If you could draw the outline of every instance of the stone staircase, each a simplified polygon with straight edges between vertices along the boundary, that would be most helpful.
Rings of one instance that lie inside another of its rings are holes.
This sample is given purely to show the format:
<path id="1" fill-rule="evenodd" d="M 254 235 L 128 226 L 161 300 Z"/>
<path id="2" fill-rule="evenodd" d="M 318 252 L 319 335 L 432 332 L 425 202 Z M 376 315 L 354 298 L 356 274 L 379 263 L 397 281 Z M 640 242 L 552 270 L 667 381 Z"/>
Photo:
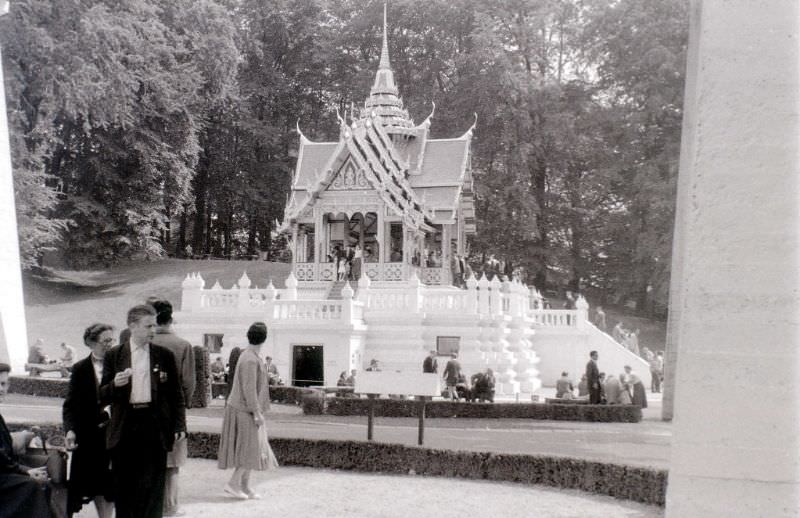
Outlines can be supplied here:
<path id="1" fill-rule="evenodd" d="M 340 281 L 332 281 L 329 289 L 327 293 L 326 299 L 331 300 L 342 300 L 342 291 L 348 281 Z M 354 298 L 357 291 L 356 283 L 351 283 L 351 287 L 354 291 Z"/>

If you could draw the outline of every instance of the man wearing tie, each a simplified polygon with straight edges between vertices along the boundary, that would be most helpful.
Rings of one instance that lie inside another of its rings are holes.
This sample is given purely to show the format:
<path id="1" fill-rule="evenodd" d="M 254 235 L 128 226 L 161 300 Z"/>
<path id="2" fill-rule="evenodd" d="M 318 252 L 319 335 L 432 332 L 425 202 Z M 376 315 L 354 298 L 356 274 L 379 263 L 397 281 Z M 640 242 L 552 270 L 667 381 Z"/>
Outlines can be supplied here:
<path id="1" fill-rule="evenodd" d="M 151 305 L 139 305 L 129 310 L 127 318 L 130 340 L 111 349 L 104 358 L 103 375 L 100 391 L 101 403 L 111 405 L 111 419 L 106 431 L 106 446 L 110 450 L 116 514 L 117 518 L 162 518 L 163 508 L 167 452 L 171 450 L 175 441 L 185 436 L 185 407 L 174 356 L 169 350 L 151 343 L 156 330 L 156 314 Z"/>

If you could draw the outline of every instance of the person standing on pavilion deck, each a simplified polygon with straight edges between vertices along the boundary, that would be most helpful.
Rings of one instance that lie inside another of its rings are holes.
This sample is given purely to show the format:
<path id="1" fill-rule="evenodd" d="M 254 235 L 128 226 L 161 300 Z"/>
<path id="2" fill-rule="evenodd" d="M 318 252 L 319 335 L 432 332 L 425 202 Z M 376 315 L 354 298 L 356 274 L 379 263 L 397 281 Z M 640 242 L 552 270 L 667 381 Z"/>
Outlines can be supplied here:
<path id="1" fill-rule="evenodd" d="M 172 329 L 173 317 L 172 319 L 173 309 L 171 303 L 165 300 L 158 300 L 152 304 L 157 313 L 156 321 L 157 327 L 155 337 L 151 340 L 151 344 L 162 346 L 173 353 L 178 370 L 180 386 L 182 390 L 185 403 L 187 408 L 191 407 L 191 402 L 195 387 L 195 362 L 193 348 L 189 342 L 177 336 Z M 175 441 L 173 448 L 167 455 L 167 464 L 164 505 L 164 516 L 179 516 L 178 489 L 178 478 L 179 468 L 184 465 L 188 456 L 188 449 L 187 440 L 185 437 Z"/>
<path id="2" fill-rule="evenodd" d="M 597 351 L 594 350 L 590 352 L 590 359 L 586 366 L 586 376 L 589 392 L 590 404 L 601 404 L 601 394 L 602 392 L 600 384 L 600 373 L 597 365 L 598 355 Z"/>

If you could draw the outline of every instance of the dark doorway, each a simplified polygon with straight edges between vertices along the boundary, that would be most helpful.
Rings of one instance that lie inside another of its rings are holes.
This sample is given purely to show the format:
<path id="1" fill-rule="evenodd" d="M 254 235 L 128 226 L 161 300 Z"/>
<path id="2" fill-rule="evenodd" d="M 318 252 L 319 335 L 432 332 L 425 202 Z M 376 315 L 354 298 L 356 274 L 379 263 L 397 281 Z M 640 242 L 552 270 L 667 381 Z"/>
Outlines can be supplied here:
<path id="1" fill-rule="evenodd" d="M 318 345 L 295 345 L 293 348 L 293 368 L 292 385 L 301 387 L 308 386 L 319 386 L 324 385 L 323 347 Z"/>

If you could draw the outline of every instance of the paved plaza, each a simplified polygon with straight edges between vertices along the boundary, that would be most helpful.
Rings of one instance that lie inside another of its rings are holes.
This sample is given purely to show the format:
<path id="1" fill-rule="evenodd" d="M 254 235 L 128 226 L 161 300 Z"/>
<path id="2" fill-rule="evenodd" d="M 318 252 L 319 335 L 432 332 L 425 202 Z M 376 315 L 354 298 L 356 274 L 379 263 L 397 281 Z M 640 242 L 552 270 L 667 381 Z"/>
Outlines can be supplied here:
<path id="1" fill-rule="evenodd" d="M 564 421 L 543 421 L 520 419 L 487 419 L 441 418 L 426 420 L 425 447 L 440 449 L 565 456 L 663 469 L 668 467 L 672 425 L 660 420 L 660 401 L 655 398 L 643 412 L 645 418 L 639 423 L 595 423 Z M 303 415 L 298 406 L 274 404 L 268 416 L 268 430 L 273 437 L 343 440 L 366 440 L 366 417 L 316 416 Z M 8 422 L 61 423 L 61 400 L 9 394 L 0 410 Z M 415 445 L 417 438 L 417 418 L 376 418 L 375 441 Z M 222 402 L 217 400 L 209 408 L 188 410 L 188 427 L 190 431 L 220 432 L 223 409 Z"/>
<path id="2" fill-rule="evenodd" d="M 406 518 L 412 508 L 415 517 L 462 518 L 489 504 L 493 516 L 564 517 L 605 516 L 647 518 L 663 516 L 663 508 L 576 491 L 508 483 L 429 477 L 413 477 L 291 467 L 282 468 L 276 472 L 254 474 L 255 490 L 265 497 L 260 501 L 235 501 L 224 496 L 220 488 L 231 472 L 218 471 L 215 461 L 190 459 L 183 476 L 182 498 L 187 517 L 242 518 L 267 516 L 322 517 L 355 517 Z M 641 423 L 595 423 L 514 419 L 426 419 L 426 448 L 567 456 L 667 469 L 672 426 L 660 420 L 660 400 L 651 400 Z M 366 417 L 305 416 L 298 406 L 273 404 L 267 420 L 271 436 L 317 439 L 366 440 Z M 61 399 L 9 394 L 0 410 L 9 423 L 59 423 L 61 419 Z M 376 441 L 416 445 L 417 418 L 378 418 L 375 433 Z M 187 418 L 190 431 L 218 432 L 221 428 L 222 402 L 217 400 L 207 409 L 189 409 Z M 93 507 L 86 507 L 76 518 L 94 518 L 96 514 Z"/>
<path id="3" fill-rule="evenodd" d="M 462 518 L 476 515 L 478 509 L 485 509 L 496 517 L 513 517 L 572 518 L 594 516 L 606 516 L 618 518 L 654 518 L 663 516 L 662 508 L 571 490 L 562 490 L 538 486 L 457 479 L 370 474 L 293 467 L 283 468 L 271 473 L 253 473 L 254 490 L 263 496 L 262 500 L 238 501 L 224 495 L 220 487 L 231 473 L 218 470 L 215 461 L 190 459 L 183 472 L 182 500 L 186 518 L 255 518 L 279 516 L 298 518 L 331 518 L 358 517 L 381 518 Z M 96 518 L 94 508 L 86 507 L 75 518 Z"/>

